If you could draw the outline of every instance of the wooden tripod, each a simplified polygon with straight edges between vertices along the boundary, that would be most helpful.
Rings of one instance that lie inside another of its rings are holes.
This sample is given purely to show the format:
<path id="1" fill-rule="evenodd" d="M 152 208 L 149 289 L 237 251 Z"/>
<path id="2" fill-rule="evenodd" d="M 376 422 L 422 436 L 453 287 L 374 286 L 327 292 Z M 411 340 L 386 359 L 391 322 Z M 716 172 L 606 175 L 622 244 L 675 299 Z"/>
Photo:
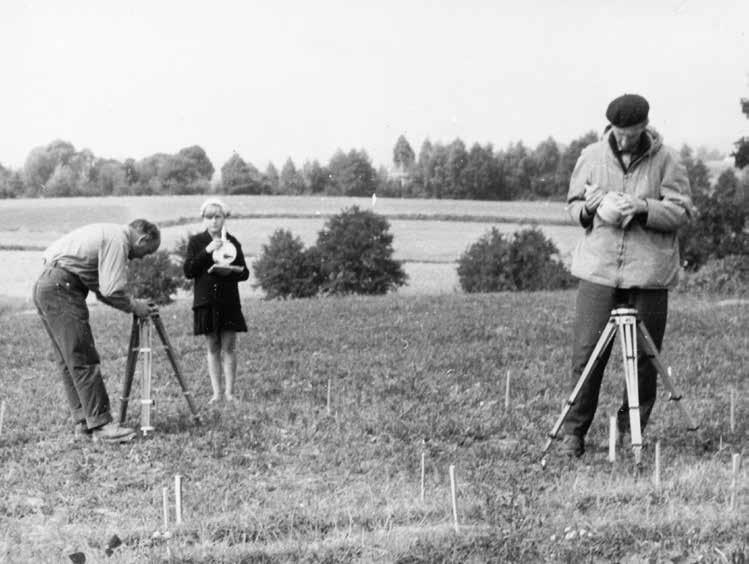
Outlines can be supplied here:
<path id="1" fill-rule="evenodd" d="M 655 367 L 669 393 L 669 400 L 674 401 L 688 422 L 688 430 L 696 430 L 697 426 L 688 412 L 680 402 L 682 398 L 673 385 L 668 371 L 660 359 L 657 348 L 646 327 L 637 316 L 637 309 L 629 307 L 623 307 L 614 309 L 578 381 L 553 428 L 549 434 L 549 438 L 542 452 L 544 457 L 558 433 L 587 378 L 600 361 L 602 355 L 614 338 L 615 334 L 619 331 L 624 365 L 624 374 L 628 400 L 631 439 L 636 465 L 640 465 L 642 445 L 638 382 L 638 342 L 642 347 L 646 355 Z"/>
<path id="2" fill-rule="evenodd" d="M 133 320 L 120 404 L 119 421 L 122 425 L 125 420 L 138 357 L 142 355 L 141 408 L 141 430 L 144 436 L 155 429 L 151 424 L 151 412 L 154 402 L 151 396 L 152 372 L 152 326 L 156 329 L 181 389 L 196 424 L 200 425 L 200 418 L 192 399 L 191 394 L 186 385 L 176 356 L 167 336 L 163 323 L 158 313 L 153 313 L 149 317 L 141 318 L 133 315 Z"/>

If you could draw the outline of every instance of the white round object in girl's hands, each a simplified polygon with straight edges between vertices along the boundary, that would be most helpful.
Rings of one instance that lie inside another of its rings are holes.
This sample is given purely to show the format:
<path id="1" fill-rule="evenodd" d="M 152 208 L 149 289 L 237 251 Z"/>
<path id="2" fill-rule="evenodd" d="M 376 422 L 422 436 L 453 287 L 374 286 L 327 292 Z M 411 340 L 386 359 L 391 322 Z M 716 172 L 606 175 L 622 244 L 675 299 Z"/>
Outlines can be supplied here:
<path id="1" fill-rule="evenodd" d="M 236 259 L 237 253 L 236 247 L 229 241 L 225 240 L 221 246 L 221 247 L 213 251 L 212 256 L 214 263 L 220 265 L 229 265 Z"/>

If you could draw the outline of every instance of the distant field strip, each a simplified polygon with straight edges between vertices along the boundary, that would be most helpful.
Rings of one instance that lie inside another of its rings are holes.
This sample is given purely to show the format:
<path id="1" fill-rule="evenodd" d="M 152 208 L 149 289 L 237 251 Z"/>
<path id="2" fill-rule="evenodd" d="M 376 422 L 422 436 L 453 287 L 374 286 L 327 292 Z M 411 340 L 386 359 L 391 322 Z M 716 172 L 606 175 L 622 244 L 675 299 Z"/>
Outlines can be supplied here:
<path id="1" fill-rule="evenodd" d="M 531 225 L 574 225 L 569 219 L 559 218 L 545 218 L 491 215 L 464 215 L 452 214 L 392 213 L 381 214 L 390 220 L 435 221 L 449 221 L 495 223 L 516 223 L 520 222 Z M 299 219 L 326 218 L 335 215 L 332 211 L 324 214 L 320 213 L 266 213 L 232 214 L 231 219 L 257 219 L 280 218 Z M 202 217 L 194 216 L 195 217 L 182 218 L 157 222 L 161 226 L 179 225 L 200 222 Z"/>
<path id="2" fill-rule="evenodd" d="M 352 206 L 372 210 L 389 218 L 428 219 L 473 218 L 485 218 L 489 221 L 531 221 L 553 224 L 568 222 L 563 202 L 440 200 L 380 198 L 375 201 L 369 198 L 298 196 L 219 196 L 231 207 L 233 218 L 270 217 L 326 217 Z M 97 221 L 125 222 L 140 217 L 162 224 L 193 221 L 198 218 L 201 204 L 207 196 L 160 196 L 0 200 L 0 224 L 5 230 L 12 231 L 19 229 L 30 231 L 66 231 L 73 227 Z"/>

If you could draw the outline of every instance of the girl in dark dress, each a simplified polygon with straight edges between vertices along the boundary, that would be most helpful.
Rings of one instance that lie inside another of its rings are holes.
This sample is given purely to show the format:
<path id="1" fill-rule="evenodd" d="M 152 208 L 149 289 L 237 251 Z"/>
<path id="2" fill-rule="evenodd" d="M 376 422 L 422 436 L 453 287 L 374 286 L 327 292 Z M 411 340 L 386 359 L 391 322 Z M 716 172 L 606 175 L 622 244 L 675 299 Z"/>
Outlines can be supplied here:
<path id="1" fill-rule="evenodd" d="M 225 231 L 224 224 L 230 209 L 220 200 L 211 197 L 200 207 L 205 230 L 189 238 L 184 268 L 185 277 L 194 280 L 194 295 L 193 306 L 195 335 L 205 335 L 207 346 L 207 362 L 213 393 L 210 404 L 221 399 L 221 375 L 223 367 L 224 383 L 224 396 L 228 402 L 234 400 L 234 381 L 236 373 L 236 333 L 248 331 L 241 309 L 237 282 L 248 280 L 249 273 L 240 244 L 236 238 Z"/>

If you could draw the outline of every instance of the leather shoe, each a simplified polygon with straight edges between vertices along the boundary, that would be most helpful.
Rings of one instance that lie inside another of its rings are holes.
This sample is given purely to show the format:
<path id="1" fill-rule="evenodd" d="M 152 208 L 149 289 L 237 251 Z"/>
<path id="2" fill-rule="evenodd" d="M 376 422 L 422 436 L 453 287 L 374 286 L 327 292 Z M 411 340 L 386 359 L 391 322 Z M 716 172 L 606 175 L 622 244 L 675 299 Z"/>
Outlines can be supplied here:
<path id="1" fill-rule="evenodd" d="M 135 436 L 135 432 L 132 428 L 122 427 L 117 422 L 111 422 L 92 430 L 91 433 L 94 441 L 109 442 L 123 442 L 131 440 Z"/>
<path id="2" fill-rule="evenodd" d="M 80 421 L 75 423 L 74 428 L 74 436 L 75 440 L 88 440 L 92 438 L 92 430 L 88 429 L 87 425 L 85 421 Z"/>

